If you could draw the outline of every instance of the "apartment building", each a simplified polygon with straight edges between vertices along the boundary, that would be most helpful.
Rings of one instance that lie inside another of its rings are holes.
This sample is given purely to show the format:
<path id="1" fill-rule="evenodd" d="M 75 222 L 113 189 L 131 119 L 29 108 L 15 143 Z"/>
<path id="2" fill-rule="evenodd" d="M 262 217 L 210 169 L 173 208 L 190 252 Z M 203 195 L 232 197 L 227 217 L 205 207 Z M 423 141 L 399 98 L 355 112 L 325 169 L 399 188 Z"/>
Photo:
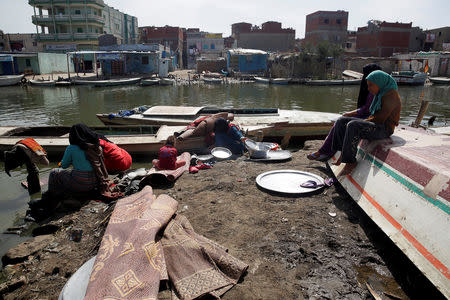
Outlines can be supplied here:
<path id="1" fill-rule="evenodd" d="M 82 1 L 72 0 L 29 0 L 28 3 L 33 6 L 34 12 L 32 19 L 33 24 L 35 24 L 37 33 L 36 38 L 38 42 L 42 43 L 45 50 L 52 51 L 97 50 L 98 48 L 98 37 L 103 34 L 113 34 L 117 39 L 118 43 L 136 43 L 137 39 L 138 29 L 137 18 L 125 14 L 105 4 L 103 0 L 86 0 Z"/>
<path id="2" fill-rule="evenodd" d="M 346 49 L 347 38 L 348 16 L 348 11 L 337 10 L 339 11 L 317 11 L 306 16 L 306 23 L 304 43 L 315 46 L 324 41 L 337 44 Z"/>

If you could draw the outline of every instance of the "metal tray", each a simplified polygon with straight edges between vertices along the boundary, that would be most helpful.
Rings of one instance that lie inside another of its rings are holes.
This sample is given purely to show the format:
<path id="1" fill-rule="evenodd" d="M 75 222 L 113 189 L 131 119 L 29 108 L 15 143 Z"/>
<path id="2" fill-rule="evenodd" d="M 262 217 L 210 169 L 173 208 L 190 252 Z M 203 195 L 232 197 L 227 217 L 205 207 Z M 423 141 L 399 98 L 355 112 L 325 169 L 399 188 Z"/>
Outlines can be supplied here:
<path id="1" fill-rule="evenodd" d="M 257 176 L 256 181 L 257 185 L 264 189 L 275 192 L 289 194 L 297 194 L 310 193 L 319 189 L 323 188 L 323 186 L 319 186 L 315 188 L 309 188 L 301 187 L 301 184 L 309 180 L 313 180 L 317 182 L 318 185 L 322 185 L 324 182 L 323 178 L 317 175 L 307 172 L 300 171 L 294 170 L 275 170 L 273 171 L 266 172 Z"/>

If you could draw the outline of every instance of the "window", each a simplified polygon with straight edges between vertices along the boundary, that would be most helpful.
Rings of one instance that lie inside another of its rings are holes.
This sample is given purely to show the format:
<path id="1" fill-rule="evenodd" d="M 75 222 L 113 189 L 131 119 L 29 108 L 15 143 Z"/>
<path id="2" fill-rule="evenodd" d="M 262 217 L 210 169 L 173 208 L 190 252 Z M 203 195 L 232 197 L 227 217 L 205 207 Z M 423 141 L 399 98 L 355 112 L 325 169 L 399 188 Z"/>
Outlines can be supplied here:
<path id="1" fill-rule="evenodd" d="M 147 56 L 142 56 L 142 64 L 148 65 L 149 63 L 149 57 Z"/>
<path id="2" fill-rule="evenodd" d="M 342 23 L 341 19 L 337 19 L 336 22 L 337 24 L 341 24 Z"/>
<path id="3" fill-rule="evenodd" d="M 119 24 L 115 24 L 116 31 L 117 30 L 119 30 Z"/>
<path id="4" fill-rule="evenodd" d="M 329 24 L 329 19 L 324 19 L 324 23 L 327 24 Z"/>
<path id="5" fill-rule="evenodd" d="M 346 43 L 346 48 L 348 48 L 348 49 L 352 47 L 352 44 L 350 43 Z"/>
<path id="6" fill-rule="evenodd" d="M 30 59 L 26 59 L 26 67 L 31 67 L 31 63 Z"/>
<path id="7" fill-rule="evenodd" d="M 78 27 L 77 29 L 77 33 L 83 33 L 83 28 Z"/>
<path id="8" fill-rule="evenodd" d="M 37 42 L 35 41 L 33 41 L 32 44 L 33 46 L 37 46 Z"/>
<path id="9" fill-rule="evenodd" d="M 216 44 L 212 43 L 211 42 L 210 49 L 215 49 L 215 45 Z"/>
<path id="10" fill-rule="evenodd" d="M 81 13 L 81 11 L 79 10 L 75 10 L 75 14 L 77 15 L 80 15 Z"/>

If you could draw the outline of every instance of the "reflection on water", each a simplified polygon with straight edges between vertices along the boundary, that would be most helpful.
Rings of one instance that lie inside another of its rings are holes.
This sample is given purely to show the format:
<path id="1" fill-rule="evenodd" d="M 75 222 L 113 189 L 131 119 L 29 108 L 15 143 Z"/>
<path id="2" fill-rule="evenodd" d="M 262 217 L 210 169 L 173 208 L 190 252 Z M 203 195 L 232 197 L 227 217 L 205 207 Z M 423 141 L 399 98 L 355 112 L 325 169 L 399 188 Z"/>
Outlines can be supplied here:
<path id="1" fill-rule="evenodd" d="M 17 86 L 0 88 L 0 126 L 37 125 L 71 125 L 81 122 L 91 125 L 102 125 L 94 114 L 111 112 L 143 105 L 180 105 L 249 108 L 259 107 L 263 108 L 276 107 L 283 109 L 296 109 L 340 113 L 354 109 L 360 86 L 330 87 L 295 85 L 282 86 L 245 83 L 247 84 L 217 85 L 164 86 L 151 86 L 147 87 L 129 86 L 100 88 L 80 86 L 49 88 L 43 87 L 23 87 Z M 401 86 L 399 90 L 403 103 L 401 122 L 405 124 L 411 123 L 417 114 L 422 99 L 430 101 L 425 120 L 433 115 L 437 116 L 435 125 L 441 126 L 450 121 L 450 86 L 405 87 Z M 16 213 L 24 215 L 29 197 L 25 189 L 20 186 L 20 181 L 26 180 L 25 169 L 12 171 L 12 177 L 8 177 L 4 172 L 3 162 L 0 162 L 0 188 L 3 194 L 0 200 L 0 232 L 12 225 Z M 0 239 L 5 246 L 12 241 L 10 237 L 5 243 L 5 235 L 1 235 Z M 7 248 L 0 246 L 0 254 Z M 49 173 L 50 167 L 42 171 Z"/>

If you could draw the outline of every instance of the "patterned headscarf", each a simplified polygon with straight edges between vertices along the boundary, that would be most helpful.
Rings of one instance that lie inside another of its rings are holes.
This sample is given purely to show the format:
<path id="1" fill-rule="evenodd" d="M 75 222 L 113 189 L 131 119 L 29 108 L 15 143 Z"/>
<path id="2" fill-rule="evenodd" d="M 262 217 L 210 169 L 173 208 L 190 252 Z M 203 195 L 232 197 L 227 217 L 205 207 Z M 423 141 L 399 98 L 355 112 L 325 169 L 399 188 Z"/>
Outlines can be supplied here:
<path id="1" fill-rule="evenodd" d="M 367 80 L 375 84 L 379 87 L 379 92 L 375 96 L 373 101 L 369 108 L 371 116 L 377 111 L 381 109 L 382 98 L 385 94 L 391 90 L 398 90 L 397 84 L 393 78 L 388 74 L 380 70 L 376 70 L 371 73 L 367 76 Z"/>

